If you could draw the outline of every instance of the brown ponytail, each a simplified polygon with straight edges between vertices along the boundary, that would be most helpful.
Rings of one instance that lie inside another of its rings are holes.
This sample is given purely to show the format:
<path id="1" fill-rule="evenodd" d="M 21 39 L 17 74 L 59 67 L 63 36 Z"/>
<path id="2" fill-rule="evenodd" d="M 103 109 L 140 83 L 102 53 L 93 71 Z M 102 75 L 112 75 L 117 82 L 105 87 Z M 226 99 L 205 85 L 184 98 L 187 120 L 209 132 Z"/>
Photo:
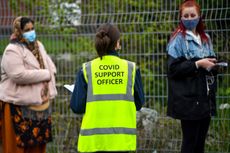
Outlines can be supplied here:
<path id="1" fill-rule="evenodd" d="M 116 44 L 120 37 L 120 33 L 117 27 L 114 26 L 110 24 L 102 24 L 97 30 L 95 41 L 95 45 L 98 55 L 98 56 L 102 58 L 102 56 L 106 55 L 109 51 L 115 50 L 115 48 Z"/>

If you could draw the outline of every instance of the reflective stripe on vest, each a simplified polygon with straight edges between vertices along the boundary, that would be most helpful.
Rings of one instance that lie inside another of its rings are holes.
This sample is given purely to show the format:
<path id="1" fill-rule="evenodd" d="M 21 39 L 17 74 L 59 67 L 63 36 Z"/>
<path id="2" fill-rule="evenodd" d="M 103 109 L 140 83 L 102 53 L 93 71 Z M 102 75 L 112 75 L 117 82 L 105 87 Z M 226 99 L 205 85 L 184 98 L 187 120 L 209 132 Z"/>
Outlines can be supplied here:
<path id="1" fill-rule="evenodd" d="M 136 129 L 130 128 L 124 128 L 120 127 L 122 128 L 99 128 L 89 129 L 85 130 L 87 129 L 82 129 L 80 132 L 80 134 L 85 136 L 89 135 L 100 134 L 128 134 L 135 135 L 136 133 Z"/>

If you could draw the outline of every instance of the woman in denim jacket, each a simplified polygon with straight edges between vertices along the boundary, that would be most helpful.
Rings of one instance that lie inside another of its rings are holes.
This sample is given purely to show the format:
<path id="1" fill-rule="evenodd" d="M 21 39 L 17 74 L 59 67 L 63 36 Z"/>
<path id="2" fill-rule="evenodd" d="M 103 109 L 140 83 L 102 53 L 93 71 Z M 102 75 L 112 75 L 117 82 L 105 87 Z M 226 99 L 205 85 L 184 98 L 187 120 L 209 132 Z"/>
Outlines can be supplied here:
<path id="1" fill-rule="evenodd" d="M 168 56 L 168 104 L 167 115 L 181 120 L 181 124 L 183 136 L 183 139 L 181 151 L 183 153 L 203 153 L 204 151 L 205 138 L 209 127 L 211 116 L 215 114 L 216 108 L 215 104 L 216 82 L 216 74 L 215 67 L 216 59 L 209 36 L 204 31 L 204 25 L 200 16 L 200 7 L 194 0 L 187 0 L 182 3 L 180 7 L 180 24 L 172 35 L 167 48 Z"/>

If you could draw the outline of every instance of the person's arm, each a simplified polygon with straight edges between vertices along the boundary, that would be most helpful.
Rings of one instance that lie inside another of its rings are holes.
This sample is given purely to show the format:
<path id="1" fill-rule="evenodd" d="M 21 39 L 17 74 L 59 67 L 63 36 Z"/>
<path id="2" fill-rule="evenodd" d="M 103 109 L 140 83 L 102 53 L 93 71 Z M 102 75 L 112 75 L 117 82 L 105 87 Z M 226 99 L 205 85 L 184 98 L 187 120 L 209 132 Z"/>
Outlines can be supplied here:
<path id="1" fill-rule="evenodd" d="M 195 62 L 195 61 L 186 60 L 186 59 L 182 57 L 178 58 L 175 58 L 169 55 L 168 56 L 168 77 L 176 78 L 180 77 L 181 78 L 190 76 L 195 73 L 196 73 L 198 69 L 197 68 Z"/>
<path id="2" fill-rule="evenodd" d="M 137 68 L 135 77 L 134 90 L 134 100 L 135 102 L 136 110 L 140 110 L 144 103 L 145 102 L 144 93 L 143 87 L 141 79 L 141 74 L 139 68 L 138 70 Z"/>
<path id="3" fill-rule="evenodd" d="M 52 71 L 55 75 L 57 72 L 57 71 L 56 67 L 51 58 L 47 53 L 47 61 L 51 69 L 51 73 Z"/>
<path id="4" fill-rule="evenodd" d="M 39 45 L 40 51 L 43 51 L 46 56 L 46 60 L 49 66 L 50 73 L 51 72 L 53 72 L 55 75 L 57 73 L 57 69 L 53 61 L 49 55 L 48 54 L 43 44 L 39 41 L 37 41 Z"/>
<path id="5" fill-rule="evenodd" d="M 81 69 L 77 74 L 76 80 L 73 92 L 71 97 L 70 106 L 73 112 L 78 114 L 82 114 L 85 113 L 86 102 L 87 94 L 87 84 L 84 78 L 83 71 L 83 69 Z"/>
<path id="6" fill-rule="evenodd" d="M 45 69 L 26 69 L 23 62 L 23 58 L 19 51 L 11 50 L 9 49 L 5 51 L 2 61 L 2 64 L 4 71 L 8 77 L 18 84 L 30 84 L 37 83 L 45 81 L 49 81 L 51 78 L 49 70 Z"/>
<path id="7" fill-rule="evenodd" d="M 169 44 L 167 49 L 168 53 L 168 77 L 173 77 L 171 78 L 178 77 L 186 77 L 191 75 L 192 74 L 196 73 L 197 69 L 195 62 L 196 61 L 187 60 L 184 55 L 183 50 L 186 49 L 185 44 L 183 44 L 184 40 L 182 39 L 184 39 L 182 35 L 178 34 L 173 40 L 171 40 Z"/>

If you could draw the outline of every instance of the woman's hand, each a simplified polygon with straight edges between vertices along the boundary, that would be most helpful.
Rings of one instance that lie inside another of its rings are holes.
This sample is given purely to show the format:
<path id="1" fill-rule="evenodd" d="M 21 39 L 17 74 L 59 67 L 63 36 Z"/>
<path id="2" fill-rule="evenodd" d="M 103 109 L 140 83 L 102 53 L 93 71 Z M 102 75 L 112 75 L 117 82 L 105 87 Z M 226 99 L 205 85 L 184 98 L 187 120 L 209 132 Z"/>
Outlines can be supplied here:
<path id="1" fill-rule="evenodd" d="M 201 67 L 205 69 L 210 69 L 216 65 L 214 64 L 218 61 L 214 58 L 206 58 L 196 61 L 196 65 L 198 68 Z"/>

